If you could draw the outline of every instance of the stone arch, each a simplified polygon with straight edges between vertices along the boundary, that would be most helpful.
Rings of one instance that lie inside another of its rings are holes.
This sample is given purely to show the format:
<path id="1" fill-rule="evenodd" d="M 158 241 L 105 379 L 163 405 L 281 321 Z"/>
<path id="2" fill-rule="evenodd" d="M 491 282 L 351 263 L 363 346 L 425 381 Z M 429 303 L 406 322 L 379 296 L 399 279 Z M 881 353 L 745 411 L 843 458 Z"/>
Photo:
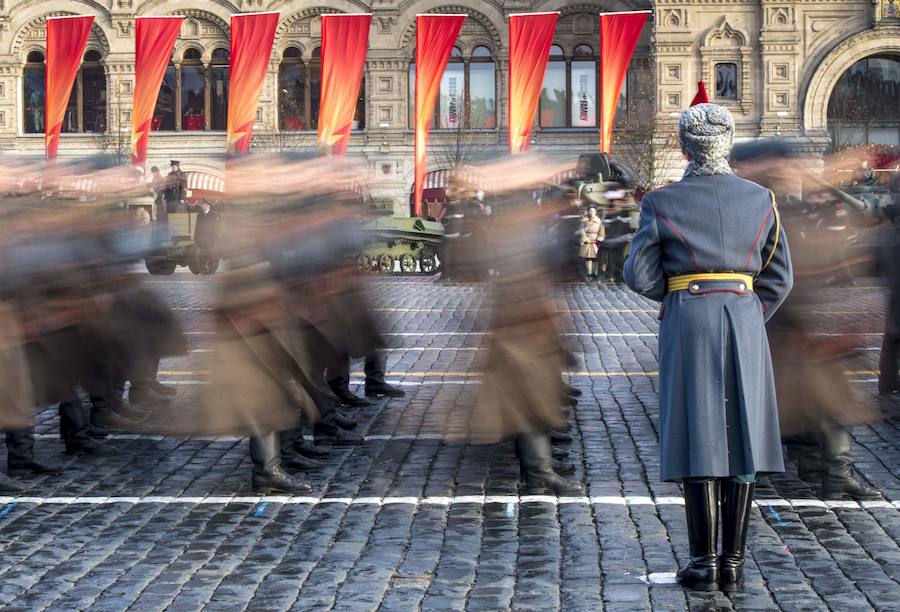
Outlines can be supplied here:
<path id="1" fill-rule="evenodd" d="M 338 14 L 346 12 L 333 7 L 314 7 L 295 12 L 281 19 L 276 32 L 276 42 L 285 36 L 316 37 L 311 30 L 305 32 L 299 28 L 304 21 L 308 20 L 312 20 L 325 14 Z"/>
<path id="2" fill-rule="evenodd" d="M 483 27 L 491 41 L 490 47 L 496 55 L 503 47 L 501 27 L 505 30 L 505 25 L 498 28 L 498 23 L 503 23 L 497 13 L 497 22 L 481 10 L 461 4 L 454 4 L 450 5 L 440 4 L 436 0 L 431 8 L 420 7 L 425 10 L 416 11 L 435 14 L 465 14 L 471 19 Z M 399 48 L 408 50 L 411 56 L 415 38 L 415 15 L 404 15 L 405 19 L 408 21 L 402 31 Z M 479 3 L 481 9 L 493 4 L 488 2 Z"/>
<path id="3" fill-rule="evenodd" d="M 202 9 L 175 9 L 170 14 L 175 15 L 179 15 L 187 17 L 186 22 L 189 20 L 196 20 L 198 23 L 204 21 L 208 22 L 219 28 L 223 36 L 228 37 L 230 30 L 230 18 L 227 20 L 216 14 Z M 202 31 L 198 37 L 193 40 L 204 40 L 202 36 Z"/>
<path id="4" fill-rule="evenodd" d="M 149 0 L 140 3 L 135 12 L 135 16 L 156 15 L 195 15 L 201 18 L 214 23 L 227 33 L 230 28 L 230 16 L 240 12 L 239 8 L 236 3 L 225 0 L 207 0 L 202 3 L 203 9 L 185 9 L 183 0 Z"/>
<path id="5" fill-rule="evenodd" d="M 560 11 L 561 13 L 582 12 L 595 12 L 598 14 L 602 12 L 651 9 L 652 8 L 650 0 L 603 0 L 589 3 L 583 2 L 576 5 L 571 4 L 571 0 L 542 0 L 534 4 L 533 11 Z"/>
<path id="6" fill-rule="evenodd" d="M 57 17 L 74 15 L 79 14 L 68 11 L 53 11 L 31 19 L 20 27 L 14 35 L 11 47 L 11 55 L 18 57 L 24 62 L 25 57 L 30 50 L 41 50 L 46 51 L 46 22 L 48 17 Z M 110 53 L 109 37 L 95 17 L 86 49 L 97 49 L 104 58 Z"/>
<path id="7" fill-rule="evenodd" d="M 806 133 L 825 132 L 828 123 L 827 110 L 831 94 L 838 80 L 855 62 L 873 55 L 891 53 L 900 55 L 900 26 L 892 26 L 878 27 L 878 30 L 867 30 L 848 37 L 834 47 L 812 71 L 806 81 L 802 96 L 803 104 L 803 126 Z"/>

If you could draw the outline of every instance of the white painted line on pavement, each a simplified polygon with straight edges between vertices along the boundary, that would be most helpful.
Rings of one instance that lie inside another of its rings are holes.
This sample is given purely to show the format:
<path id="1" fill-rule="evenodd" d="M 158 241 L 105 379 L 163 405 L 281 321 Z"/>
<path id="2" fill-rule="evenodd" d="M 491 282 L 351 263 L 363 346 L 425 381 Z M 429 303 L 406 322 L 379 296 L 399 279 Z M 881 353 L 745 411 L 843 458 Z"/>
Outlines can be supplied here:
<path id="1" fill-rule="evenodd" d="M 550 495 L 486 495 L 411 497 L 392 496 L 384 497 L 357 497 L 265 496 L 142 496 L 52 496 L 48 497 L 26 496 L 0 496 L 0 505 L 15 503 L 39 505 L 57 504 L 62 505 L 107 505 L 123 503 L 136 504 L 187 504 L 200 505 L 242 503 L 252 504 L 267 503 L 278 503 L 294 505 L 314 505 L 327 504 L 383 506 L 400 504 L 449 506 L 463 504 L 526 504 L 533 503 L 624 506 L 645 506 L 652 507 L 684 505 L 684 499 L 679 497 L 613 496 L 566 496 L 558 497 Z M 890 502 L 886 501 L 866 502 L 841 501 L 837 502 L 814 499 L 760 499 L 753 502 L 755 507 L 783 507 L 797 509 L 811 507 L 830 509 L 859 509 L 882 508 L 900 510 L 900 501 Z"/>

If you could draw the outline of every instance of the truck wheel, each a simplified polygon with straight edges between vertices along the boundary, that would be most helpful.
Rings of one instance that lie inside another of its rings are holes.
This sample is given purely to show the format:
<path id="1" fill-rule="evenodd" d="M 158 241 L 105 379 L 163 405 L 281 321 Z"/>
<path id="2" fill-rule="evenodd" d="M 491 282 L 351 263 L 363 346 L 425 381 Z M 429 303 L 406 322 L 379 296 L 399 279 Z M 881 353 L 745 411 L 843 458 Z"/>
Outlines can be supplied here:
<path id="1" fill-rule="evenodd" d="M 401 256 L 400 261 L 400 266 L 403 273 L 410 274 L 416 272 L 416 260 L 411 254 L 407 253 Z"/>
<path id="2" fill-rule="evenodd" d="M 378 261 L 380 271 L 384 274 L 389 274 L 393 272 L 394 266 L 394 260 L 392 256 L 388 254 L 382 254 Z"/>
<path id="3" fill-rule="evenodd" d="M 190 248 L 187 258 L 187 266 L 192 273 L 196 275 L 200 275 L 203 272 L 199 257 L 199 250 L 196 245 Z"/>

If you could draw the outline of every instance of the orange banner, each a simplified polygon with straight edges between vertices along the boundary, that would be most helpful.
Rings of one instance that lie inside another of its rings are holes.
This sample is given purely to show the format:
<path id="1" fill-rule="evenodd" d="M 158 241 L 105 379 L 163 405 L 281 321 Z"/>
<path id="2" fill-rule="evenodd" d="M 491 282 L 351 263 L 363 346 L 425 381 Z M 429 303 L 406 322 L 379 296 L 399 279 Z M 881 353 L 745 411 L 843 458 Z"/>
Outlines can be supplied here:
<path id="1" fill-rule="evenodd" d="M 147 148 L 153 115 L 161 85 L 184 17 L 138 17 L 136 21 L 135 42 L 135 79 L 132 103 L 132 134 L 131 141 L 132 165 L 143 166 L 146 161 Z"/>
<path id="2" fill-rule="evenodd" d="M 601 151 L 610 153 L 615 115 L 621 88 L 627 73 L 628 67 L 650 11 L 630 11 L 632 12 L 601 13 L 600 18 L 601 78 L 600 121 Z"/>
<path id="3" fill-rule="evenodd" d="M 45 82 L 46 95 L 45 102 L 45 143 L 46 159 L 51 160 L 57 158 L 61 129 L 72 88 L 82 61 L 84 52 L 94 19 L 94 16 L 76 16 L 74 17 L 51 17 L 47 19 L 47 52 Z"/>
<path id="4" fill-rule="evenodd" d="M 427 169 L 427 150 L 428 136 L 442 77 L 454 45 L 467 15 L 428 15 L 417 15 L 416 33 L 415 104 L 415 161 L 414 212 L 415 216 L 421 216 L 424 179 Z"/>
<path id="5" fill-rule="evenodd" d="M 249 149 L 260 96 L 269 63 L 280 12 L 270 12 L 235 15 L 231 16 L 230 77 L 227 116 L 227 155 L 232 156 L 246 153 Z"/>
<path id="6" fill-rule="evenodd" d="M 371 14 L 328 14 L 322 16 L 322 45 L 321 49 L 322 73 L 318 128 L 318 143 L 334 156 L 343 157 L 348 146 L 364 70 L 371 20 Z"/>
<path id="7" fill-rule="evenodd" d="M 510 14 L 509 100 L 509 151 L 513 154 L 520 153 L 528 149 L 535 114 L 537 110 L 558 16 L 558 13 Z"/>

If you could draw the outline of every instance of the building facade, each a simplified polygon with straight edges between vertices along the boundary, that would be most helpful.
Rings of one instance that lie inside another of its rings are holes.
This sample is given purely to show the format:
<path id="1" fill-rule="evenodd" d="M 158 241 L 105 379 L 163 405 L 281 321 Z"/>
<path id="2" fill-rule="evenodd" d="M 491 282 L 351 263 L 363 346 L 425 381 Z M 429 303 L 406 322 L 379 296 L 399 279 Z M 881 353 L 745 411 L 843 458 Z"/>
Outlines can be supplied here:
<path id="1" fill-rule="evenodd" d="M 361 0 L 0 0 L 0 151 L 39 158 L 43 152 L 43 76 L 46 17 L 75 14 L 95 15 L 95 22 L 65 120 L 60 156 L 106 152 L 128 159 L 131 93 L 134 79 L 134 17 L 145 15 L 182 15 L 186 18 L 160 93 L 149 148 L 150 162 L 164 165 L 169 158 L 180 158 L 185 169 L 221 173 L 228 85 L 229 18 L 234 13 L 277 10 L 282 13 L 251 146 L 260 150 L 314 149 L 319 89 L 320 15 L 335 12 L 372 12 L 373 20 L 364 85 L 348 155 L 365 160 L 375 194 L 407 199 L 413 176 L 412 99 L 416 13 L 466 13 L 468 17 L 444 79 L 432 136 L 431 169 L 463 163 L 476 166 L 479 158 L 506 150 L 508 13 L 559 10 L 561 14 L 533 136 L 533 148 L 559 158 L 561 165 L 598 146 L 597 113 L 599 12 L 650 8 L 653 12 L 634 57 L 616 118 L 615 152 L 633 166 L 641 182 L 653 184 L 677 173 L 681 162 L 673 136 L 678 113 L 692 100 L 699 79 L 707 83 L 711 99 L 732 109 L 742 138 L 777 134 L 796 139 L 816 154 L 838 144 L 900 144 L 900 21 L 894 0 Z"/>

